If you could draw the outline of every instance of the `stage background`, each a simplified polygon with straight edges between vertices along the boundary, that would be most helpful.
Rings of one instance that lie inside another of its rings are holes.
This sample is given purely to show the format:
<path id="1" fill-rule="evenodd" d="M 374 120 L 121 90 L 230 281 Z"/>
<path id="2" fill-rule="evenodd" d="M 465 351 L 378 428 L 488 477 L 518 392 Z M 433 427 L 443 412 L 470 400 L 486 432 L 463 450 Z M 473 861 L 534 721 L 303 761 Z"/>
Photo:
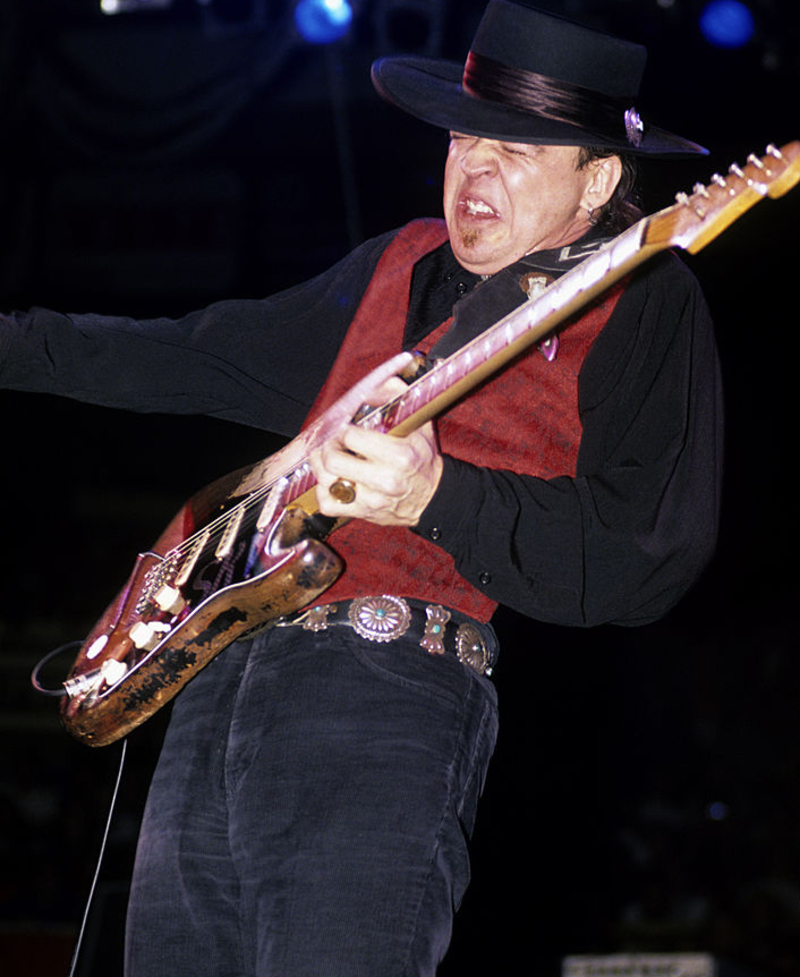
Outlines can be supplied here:
<path id="1" fill-rule="evenodd" d="M 666 620 L 644 629 L 560 630 L 502 612 L 496 622 L 505 648 L 495 676 L 502 702 L 502 731 L 475 837 L 473 879 L 442 974 L 557 974 L 562 956 L 583 952 L 704 950 L 762 977 L 790 977 L 800 969 L 800 877 L 797 623 L 796 376 L 798 358 L 797 243 L 799 190 L 779 202 L 765 202 L 689 263 L 704 285 L 717 322 L 727 401 L 726 483 L 719 553 L 698 586 Z M 361 240 L 422 214 L 438 216 L 446 137 L 380 102 L 368 82 L 369 63 L 378 55 L 405 52 L 462 58 L 484 5 L 472 0 L 363 0 L 350 36 L 333 47 L 305 45 L 292 33 L 287 2 L 176 3 L 161 13 L 102 18 L 92 0 L 0 0 L 0 256 L 0 307 L 176 315 L 222 297 L 267 295 L 324 269 Z M 0 805 L 0 965 L 4 973 L 65 974 L 100 843 L 120 753 L 118 745 L 94 752 L 74 743 L 57 727 L 55 700 L 39 697 L 28 687 L 29 670 L 47 651 L 83 635 L 126 576 L 134 555 L 151 541 L 185 497 L 218 475 L 272 452 L 280 443 L 260 433 L 204 419 L 133 416 L 43 397 L 3 392 L 3 585 L 0 600 Z M 800 138 L 798 16 L 795 4 L 760 0 L 758 36 L 745 51 L 714 51 L 696 30 L 699 2 L 584 2 L 539 4 L 647 44 L 652 51 L 641 114 L 710 147 L 709 158 L 647 167 L 644 186 L 649 211 L 766 145 Z M 118 975 L 123 914 L 138 820 L 166 716 L 162 714 L 129 738 L 128 760 L 78 974 Z M 67 662 L 49 667 L 44 677 L 56 686 Z"/>

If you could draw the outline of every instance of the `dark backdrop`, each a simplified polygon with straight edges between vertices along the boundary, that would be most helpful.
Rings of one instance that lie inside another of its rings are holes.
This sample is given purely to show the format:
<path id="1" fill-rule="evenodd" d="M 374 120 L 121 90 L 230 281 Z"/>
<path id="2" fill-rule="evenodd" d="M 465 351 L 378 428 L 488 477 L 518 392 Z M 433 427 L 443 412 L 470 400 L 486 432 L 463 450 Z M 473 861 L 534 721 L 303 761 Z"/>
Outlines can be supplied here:
<path id="1" fill-rule="evenodd" d="M 496 677 L 503 708 L 502 733 L 476 830 L 474 876 L 443 973 L 556 973 L 565 954 L 622 950 L 705 950 L 763 976 L 797 974 L 800 961 L 800 878 L 797 630 L 792 616 L 798 599 L 794 376 L 797 352 L 797 192 L 776 203 L 764 203 L 689 263 L 703 283 L 715 315 L 727 394 L 726 485 L 719 552 L 702 581 L 667 620 L 644 629 L 558 630 L 501 612 L 497 625 L 506 646 Z M 268 294 L 321 271 L 363 238 L 422 214 L 438 215 L 445 137 L 382 104 L 368 86 L 368 66 L 376 55 L 401 51 L 461 57 L 484 4 L 470 0 L 363 0 L 350 38 L 331 49 L 302 45 L 287 24 L 288 3 L 246 0 L 202 8 L 179 0 L 165 13 L 103 19 L 92 0 L 0 0 L 0 206 L 0 308 L 41 304 L 67 310 L 178 314 L 220 297 Z M 187 494 L 217 475 L 273 451 L 279 444 L 263 434 L 203 419 L 129 415 L 28 395 L 3 393 L 5 556 L 0 612 L 2 827 L 0 834 L 0 956 L 4 972 L 63 974 L 91 879 L 119 758 L 119 746 L 93 752 L 70 741 L 57 725 L 55 700 L 39 697 L 27 686 L 30 667 L 48 651 L 83 634 L 127 574 L 132 556 L 153 538 Z M 698 2 L 581 2 L 542 5 L 649 44 L 652 58 L 641 113 L 711 148 L 710 159 L 650 166 L 644 176 L 651 211 L 753 151 L 800 137 L 798 18 L 793 4 L 760 0 L 758 37 L 744 52 L 713 52 L 695 30 Z M 118 973 L 122 914 L 140 810 L 165 719 L 162 714 L 129 738 L 128 761 L 78 973 L 108 977 Z M 56 686 L 70 656 L 44 673 Z"/>

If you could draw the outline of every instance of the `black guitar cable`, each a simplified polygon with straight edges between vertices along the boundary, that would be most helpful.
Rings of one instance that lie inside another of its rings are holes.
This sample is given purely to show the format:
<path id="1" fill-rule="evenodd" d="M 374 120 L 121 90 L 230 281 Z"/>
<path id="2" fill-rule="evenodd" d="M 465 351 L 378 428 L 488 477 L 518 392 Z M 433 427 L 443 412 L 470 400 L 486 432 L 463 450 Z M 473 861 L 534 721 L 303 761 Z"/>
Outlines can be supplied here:
<path id="1" fill-rule="evenodd" d="M 63 645 L 50 652 L 41 659 L 34 667 L 30 676 L 30 681 L 34 689 L 40 693 L 49 696 L 61 697 L 66 695 L 66 690 L 63 686 L 57 689 L 50 689 L 43 686 L 39 680 L 39 676 L 45 665 L 58 656 L 69 651 L 73 652 L 84 643 L 80 640 L 76 640 Z"/>

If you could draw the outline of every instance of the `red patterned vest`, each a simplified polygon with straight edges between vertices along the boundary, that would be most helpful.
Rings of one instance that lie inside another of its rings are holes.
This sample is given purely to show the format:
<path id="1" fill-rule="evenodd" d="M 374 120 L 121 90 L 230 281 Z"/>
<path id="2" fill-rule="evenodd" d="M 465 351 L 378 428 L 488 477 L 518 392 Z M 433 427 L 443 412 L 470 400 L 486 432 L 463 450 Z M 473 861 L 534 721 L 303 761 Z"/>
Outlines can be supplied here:
<path id="1" fill-rule="evenodd" d="M 445 454 L 485 467 L 548 478 L 575 474 L 581 427 L 578 412 L 578 375 L 587 352 L 613 310 L 621 291 L 616 287 L 601 303 L 594 305 L 562 334 L 557 357 L 550 363 L 535 347 L 439 418 L 436 423 L 440 446 Z M 497 605 L 457 573 L 452 557 L 433 543 L 407 529 L 382 527 L 355 519 L 333 534 L 331 544 L 347 563 L 345 573 L 316 603 L 325 603 L 380 593 L 394 594 L 444 604 L 483 622 L 489 621 Z M 325 384 L 308 416 L 311 421 L 362 377 L 402 348 L 414 263 L 448 238 L 443 221 L 427 219 L 414 221 L 401 230 L 383 254 Z M 448 319 L 417 347 L 426 353 L 450 325 Z"/>

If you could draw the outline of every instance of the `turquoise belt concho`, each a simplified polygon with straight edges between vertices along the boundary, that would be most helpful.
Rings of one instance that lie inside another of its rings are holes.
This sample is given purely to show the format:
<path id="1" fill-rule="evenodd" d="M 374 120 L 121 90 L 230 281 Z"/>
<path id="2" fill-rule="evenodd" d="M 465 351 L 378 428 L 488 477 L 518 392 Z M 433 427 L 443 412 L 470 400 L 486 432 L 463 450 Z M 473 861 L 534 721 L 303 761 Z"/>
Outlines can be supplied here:
<path id="1" fill-rule="evenodd" d="M 364 640 L 380 643 L 388 643 L 406 635 L 411 628 L 420 631 L 419 645 L 431 654 L 440 655 L 445 653 L 447 646 L 451 645 L 460 661 L 480 674 L 491 674 L 491 653 L 478 626 L 469 620 L 456 625 L 452 620 L 452 612 L 440 605 L 411 606 L 407 600 L 393 595 L 381 595 L 356 598 L 340 605 L 332 604 L 317 606 L 295 616 L 276 622 L 277 626 L 299 626 L 308 631 L 319 632 L 336 625 L 351 627 Z"/>

